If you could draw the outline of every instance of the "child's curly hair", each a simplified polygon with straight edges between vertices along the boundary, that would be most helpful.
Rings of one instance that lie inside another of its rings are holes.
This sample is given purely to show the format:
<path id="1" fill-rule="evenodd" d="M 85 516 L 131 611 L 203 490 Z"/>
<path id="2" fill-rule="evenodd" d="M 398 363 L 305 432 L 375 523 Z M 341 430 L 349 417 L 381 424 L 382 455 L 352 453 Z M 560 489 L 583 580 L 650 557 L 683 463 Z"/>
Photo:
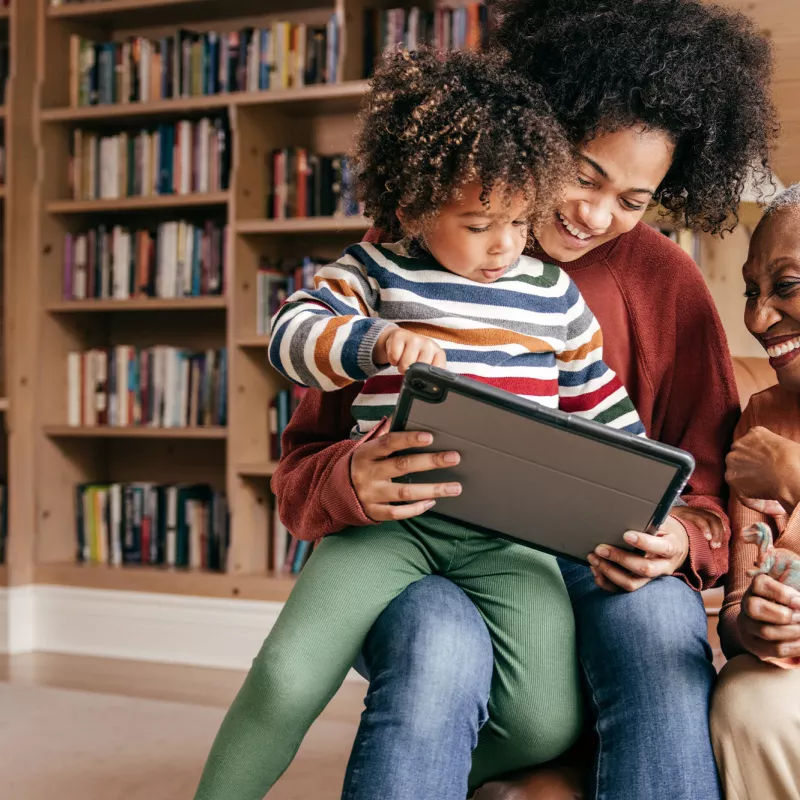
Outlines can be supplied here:
<path id="1" fill-rule="evenodd" d="M 401 52 L 384 57 L 373 78 L 360 115 L 354 157 L 359 198 L 365 203 L 365 212 L 381 230 L 398 239 L 402 232 L 396 212 L 403 211 L 405 233 L 419 231 L 442 207 L 458 197 L 460 187 L 475 181 L 482 183 L 484 201 L 496 187 L 507 199 L 521 191 L 531 200 L 530 222 L 534 223 L 551 213 L 563 186 L 574 174 L 574 157 L 570 145 L 538 89 L 510 70 L 506 57 L 498 53 L 455 52 L 443 55 L 428 47 L 411 52 Z"/>
<path id="2" fill-rule="evenodd" d="M 514 67 L 541 86 L 554 113 L 575 144 L 604 131 L 609 132 L 640 123 L 666 132 L 676 145 L 673 163 L 655 198 L 677 221 L 713 234 L 732 229 L 737 222 L 736 211 L 748 179 L 772 181 L 768 159 L 779 128 L 770 92 L 772 60 L 769 42 L 744 14 L 698 0 L 489 0 L 488 4 L 498 21 L 493 41 L 510 52 Z"/>

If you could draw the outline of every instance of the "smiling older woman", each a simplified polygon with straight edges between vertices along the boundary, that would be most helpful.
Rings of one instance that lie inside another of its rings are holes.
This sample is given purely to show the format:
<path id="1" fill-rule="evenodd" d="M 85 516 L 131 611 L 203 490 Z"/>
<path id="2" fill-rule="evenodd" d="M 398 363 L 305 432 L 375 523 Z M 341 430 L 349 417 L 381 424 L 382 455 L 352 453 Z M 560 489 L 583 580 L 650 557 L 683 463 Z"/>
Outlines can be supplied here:
<path id="1" fill-rule="evenodd" d="M 800 184 L 794 185 L 772 203 L 753 235 L 743 273 L 746 286 L 745 326 L 766 349 L 779 384 L 754 396 L 741 419 L 727 464 L 727 480 L 731 488 L 731 564 L 720 622 L 720 633 L 724 652 L 731 660 L 722 671 L 712 707 L 712 738 L 722 781 L 728 798 L 800 798 L 800 669 L 800 592 L 763 574 L 751 579 L 747 572 L 758 558 L 758 544 L 744 539 L 741 530 L 758 521 L 770 526 L 776 545 L 800 555 L 800 296 Z"/>

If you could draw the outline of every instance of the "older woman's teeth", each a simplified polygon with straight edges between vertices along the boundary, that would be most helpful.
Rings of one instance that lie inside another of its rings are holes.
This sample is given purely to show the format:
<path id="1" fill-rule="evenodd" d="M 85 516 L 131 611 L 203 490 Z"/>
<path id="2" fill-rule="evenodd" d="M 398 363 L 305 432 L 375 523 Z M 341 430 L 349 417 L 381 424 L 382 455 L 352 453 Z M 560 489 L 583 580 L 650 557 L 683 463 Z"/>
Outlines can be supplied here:
<path id="1" fill-rule="evenodd" d="M 570 233 L 576 237 L 581 240 L 585 240 L 592 237 L 591 235 L 583 232 L 578 229 L 569 223 L 559 211 L 558 215 L 563 225 Z"/>
<path id="2" fill-rule="evenodd" d="M 798 338 L 773 346 L 767 348 L 767 353 L 770 358 L 776 358 L 786 354 L 800 347 L 800 336 Z"/>

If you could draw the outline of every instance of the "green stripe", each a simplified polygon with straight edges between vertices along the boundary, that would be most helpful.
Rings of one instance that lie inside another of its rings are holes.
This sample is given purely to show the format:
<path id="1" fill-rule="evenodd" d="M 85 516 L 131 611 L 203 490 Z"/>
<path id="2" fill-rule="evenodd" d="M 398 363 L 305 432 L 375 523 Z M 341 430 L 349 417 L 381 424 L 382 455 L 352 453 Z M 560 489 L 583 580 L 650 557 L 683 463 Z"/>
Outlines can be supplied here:
<path id="1" fill-rule="evenodd" d="M 602 412 L 593 419 L 597 422 L 607 424 L 635 410 L 631 399 L 627 397 Z"/>
<path id="2" fill-rule="evenodd" d="M 393 414 L 395 407 L 394 405 L 362 405 L 354 404 L 352 408 L 354 419 L 366 421 L 378 421 Z"/>

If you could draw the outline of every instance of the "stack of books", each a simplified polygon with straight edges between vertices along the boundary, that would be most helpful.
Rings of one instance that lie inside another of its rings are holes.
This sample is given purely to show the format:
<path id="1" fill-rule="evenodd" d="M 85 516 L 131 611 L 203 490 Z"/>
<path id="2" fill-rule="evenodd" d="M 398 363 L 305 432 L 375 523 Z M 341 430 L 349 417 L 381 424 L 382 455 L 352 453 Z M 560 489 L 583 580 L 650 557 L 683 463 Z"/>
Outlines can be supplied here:
<path id="1" fill-rule="evenodd" d="M 270 192 L 267 204 L 267 217 L 278 220 L 327 216 L 355 216 L 363 213 L 363 207 L 356 199 L 351 167 L 348 157 L 344 155 L 321 156 L 309 153 L 305 148 L 289 147 L 273 151 L 270 165 Z"/>
<path id="2" fill-rule="evenodd" d="M 68 353 L 68 425 L 73 426 L 143 426 L 159 428 L 179 428 L 193 426 L 225 426 L 227 422 L 227 349 L 194 352 L 170 346 L 158 346 L 139 349 L 128 344 L 109 348 L 97 348 L 84 352 Z"/>
<path id="3" fill-rule="evenodd" d="M 230 133 L 226 118 L 218 117 L 161 124 L 157 128 L 103 135 L 78 129 L 73 132 L 69 178 L 74 200 L 116 199 L 126 197 L 216 192 L 228 190 L 230 167 Z"/>
<path id="4" fill-rule="evenodd" d="M 134 564 L 225 571 L 229 541 L 229 516 L 226 497 L 208 485 L 162 485 L 151 483 L 89 483 L 76 486 L 76 508 L 77 560 L 84 563 L 107 564 L 115 566 Z"/>
<path id="5" fill-rule="evenodd" d="M 155 229 L 129 229 L 119 225 L 108 228 L 105 224 L 78 234 L 66 233 L 64 247 L 64 278 L 63 295 L 65 300 L 104 299 L 127 299 L 137 297 L 172 298 L 220 295 L 225 293 L 225 241 L 228 227 L 208 222 L 201 226 L 182 220 L 159 224 Z"/>
<path id="6" fill-rule="evenodd" d="M 71 37 L 70 80 L 71 106 L 148 102 L 170 99 L 215 95 L 229 92 L 295 88 L 313 84 L 336 83 L 339 79 L 340 24 L 338 15 L 334 14 L 323 25 L 295 24 L 285 21 L 276 21 L 264 28 L 247 27 L 231 32 L 179 30 L 156 39 L 133 35 L 122 41 L 95 41 L 75 35 Z"/>

